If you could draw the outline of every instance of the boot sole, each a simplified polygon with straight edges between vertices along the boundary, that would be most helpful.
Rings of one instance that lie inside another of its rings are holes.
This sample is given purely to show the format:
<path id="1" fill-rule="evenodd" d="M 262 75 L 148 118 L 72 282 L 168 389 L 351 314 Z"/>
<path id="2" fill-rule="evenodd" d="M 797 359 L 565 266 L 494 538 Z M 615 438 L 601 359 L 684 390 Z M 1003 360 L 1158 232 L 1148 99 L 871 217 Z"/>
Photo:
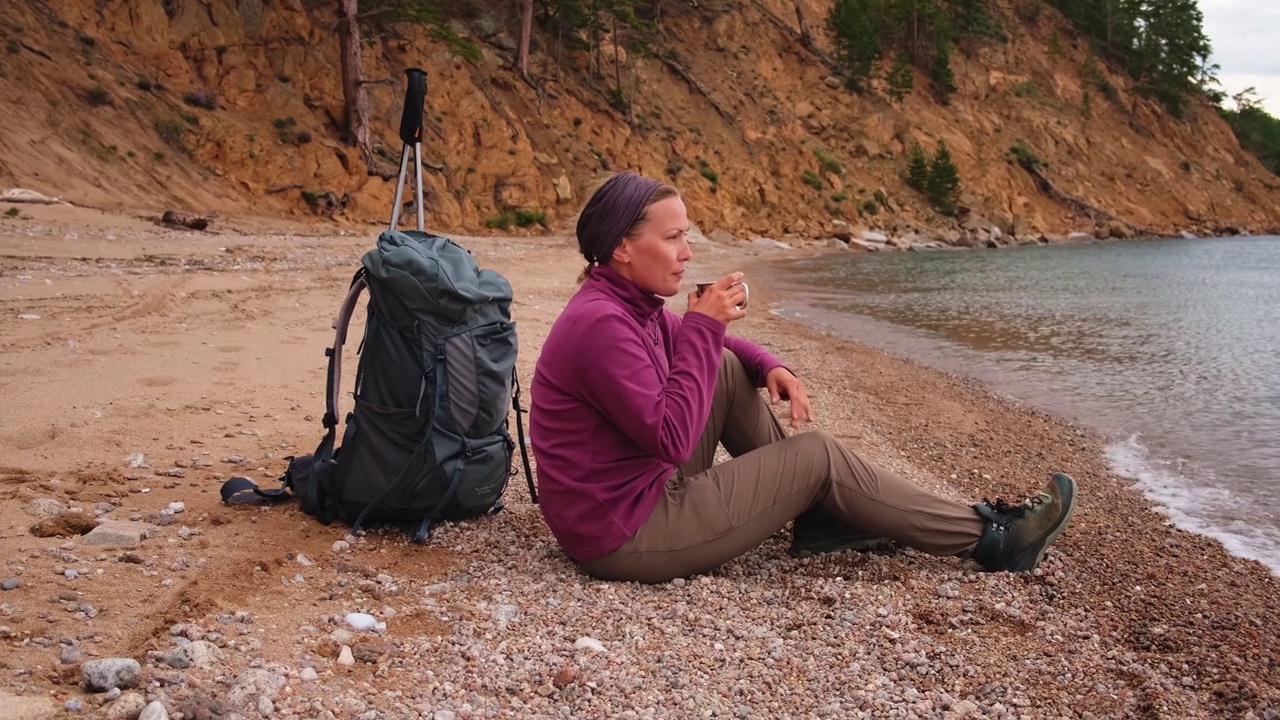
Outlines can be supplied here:
<path id="1" fill-rule="evenodd" d="M 1023 572 L 1031 570 L 1037 566 L 1042 560 L 1049 547 L 1065 529 L 1074 511 L 1076 492 L 1076 483 L 1072 477 L 1064 473 L 1056 473 L 1054 479 L 1063 478 L 1067 481 L 1061 483 L 1062 487 L 1061 500 L 1066 509 L 1056 524 L 1051 527 L 1038 541 L 1032 548 L 1017 557 L 1007 570 L 1017 572 Z"/>

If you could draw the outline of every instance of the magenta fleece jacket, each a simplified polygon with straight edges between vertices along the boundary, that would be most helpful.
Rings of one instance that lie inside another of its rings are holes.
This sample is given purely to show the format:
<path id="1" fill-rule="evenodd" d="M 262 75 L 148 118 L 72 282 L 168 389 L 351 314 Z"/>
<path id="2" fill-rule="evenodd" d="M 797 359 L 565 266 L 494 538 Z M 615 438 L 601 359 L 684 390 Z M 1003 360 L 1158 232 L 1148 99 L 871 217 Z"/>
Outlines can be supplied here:
<path id="1" fill-rule="evenodd" d="M 531 388 L 530 441 L 535 458 L 539 507 L 553 535 L 569 557 L 581 563 L 607 555 L 630 539 L 652 512 L 676 468 L 690 459 L 707 421 L 724 348 L 739 356 L 758 388 L 763 386 L 768 372 L 783 363 L 755 344 L 727 335 L 725 324 L 703 313 L 689 313 L 683 318 L 666 309 L 661 298 L 644 290 L 607 267 L 595 267 L 553 325 L 537 361 Z"/>

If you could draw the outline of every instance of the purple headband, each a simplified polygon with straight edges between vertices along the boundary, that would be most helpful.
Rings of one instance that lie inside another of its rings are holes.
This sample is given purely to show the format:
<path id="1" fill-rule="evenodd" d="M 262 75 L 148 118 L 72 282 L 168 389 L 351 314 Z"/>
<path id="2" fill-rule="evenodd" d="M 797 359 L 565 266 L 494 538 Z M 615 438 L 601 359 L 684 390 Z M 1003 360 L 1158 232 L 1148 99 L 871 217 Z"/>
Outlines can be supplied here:
<path id="1" fill-rule="evenodd" d="M 636 174 L 630 171 L 623 171 L 613 176 L 599 188 L 584 208 L 577 223 L 576 232 L 581 252 L 588 263 L 601 264 L 608 261 L 612 253 L 642 213 L 650 196 L 663 183 Z"/>

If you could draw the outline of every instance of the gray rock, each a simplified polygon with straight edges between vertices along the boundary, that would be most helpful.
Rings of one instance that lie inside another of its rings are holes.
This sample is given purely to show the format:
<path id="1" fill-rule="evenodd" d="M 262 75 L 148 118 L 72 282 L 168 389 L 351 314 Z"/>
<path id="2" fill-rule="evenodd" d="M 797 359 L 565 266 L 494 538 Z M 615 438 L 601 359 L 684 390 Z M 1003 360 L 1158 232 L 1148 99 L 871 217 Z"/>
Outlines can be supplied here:
<path id="1" fill-rule="evenodd" d="M 82 710 L 84 706 L 82 701 L 78 698 L 74 698 L 67 701 L 64 705 L 64 709 L 70 712 L 78 712 Z"/>
<path id="2" fill-rule="evenodd" d="M 159 701 L 153 701 L 145 706 L 139 715 L 137 720 L 169 720 L 169 715 L 163 704 Z"/>
<path id="3" fill-rule="evenodd" d="M 141 680 L 141 668 L 138 662 L 130 658 L 108 658 L 85 662 L 81 667 L 86 689 L 92 692 L 106 692 L 114 688 L 126 689 L 136 687 Z"/>
<path id="4" fill-rule="evenodd" d="M 721 228 L 717 228 L 710 233 L 709 238 L 711 241 L 719 244 L 733 244 L 737 239 L 728 231 Z"/>
<path id="5" fill-rule="evenodd" d="M 698 244 L 702 244 L 708 242 L 708 239 L 696 225 L 691 223 L 689 230 L 686 236 L 689 243 Z"/>
<path id="6" fill-rule="evenodd" d="M 861 237 L 864 241 L 878 243 L 885 243 L 889 240 L 888 236 L 883 233 L 868 230 L 860 233 Z"/>
<path id="7" fill-rule="evenodd" d="M 19 579 L 15 578 L 11 578 L 3 581 L 0 586 L 4 591 L 9 591 L 17 589 L 20 585 Z"/>
<path id="8" fill-rule="evenodd" d="M 143 539 L 153 537 L 156 530 L 154 526 L 146 523 L 108 519 L 87 534 L 83 537 L 85 544 L 112 547 L 137 547 Z"/>
<path id="9" fill-rule="evenodd" d="M 236 680 L 227 695 L 227 701 L 233 708 L 244 708 L 251 704 L 256 704 L 259 697 L 264 697 L 270 700 L 274 700 L 277 694 L 286 682 L 286 678 L 262 669 L 250 669 L 241 674 Z"/>
<path id="10" fill-rule="evenodd" d="M 763 237 L 757 237 L 752 240 L 754 245 L 765 248 L 789 250 L 793 247 L 786 243 L 771 238 Z"/>
<path id="11" fill-rule="evenodd" d="M 66 505 L 56 500 L 49 498 L 40 498 L 31 501 L 26 507 L 25 510 L 28 514 L 40 519 L 55 517 L 67 511 Z"/>
<path id="12" fill-rule="evenodd" d="M 74 664 L 80 661 L 84 655 L 84 651 L 78 647 L 69 645 L 65 645 L 61 647 L 60 656 L 60 663 L 66 665 Z"/>
<path id="13" fill-rule="evenodd" d="M 828 242 L 829 248 L 837 250 L 849 250 L 849 244 L 845 241 L 839 238 L 833 237 Z"/>
<path id="14" fill-rule="evenodd" d="M 147 704 L 143 696 L 136 692 L 131 691 L 125 693 L 107 707 L 106 716 L 107 720 L 136 720 Z"/>

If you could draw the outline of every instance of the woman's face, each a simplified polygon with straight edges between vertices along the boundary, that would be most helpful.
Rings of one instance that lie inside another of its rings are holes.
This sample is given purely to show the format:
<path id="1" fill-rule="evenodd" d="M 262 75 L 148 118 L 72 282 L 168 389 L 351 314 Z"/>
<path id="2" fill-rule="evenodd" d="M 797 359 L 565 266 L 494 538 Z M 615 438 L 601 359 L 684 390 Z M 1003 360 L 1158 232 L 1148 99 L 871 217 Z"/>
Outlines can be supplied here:
<path id="1" fill-rule="evenodd" d="M 693 257 L 686 236 L 689 226 L 685 205 L 679 197 L 670 197 L 657 202 L 647 208 L 645 218 L 634 237 L 625 238 L 614 251 L 612 265 L 615 270 L 645 290 L 659 296 L 670 297 L 678 294 L 686 263 Z"/>

